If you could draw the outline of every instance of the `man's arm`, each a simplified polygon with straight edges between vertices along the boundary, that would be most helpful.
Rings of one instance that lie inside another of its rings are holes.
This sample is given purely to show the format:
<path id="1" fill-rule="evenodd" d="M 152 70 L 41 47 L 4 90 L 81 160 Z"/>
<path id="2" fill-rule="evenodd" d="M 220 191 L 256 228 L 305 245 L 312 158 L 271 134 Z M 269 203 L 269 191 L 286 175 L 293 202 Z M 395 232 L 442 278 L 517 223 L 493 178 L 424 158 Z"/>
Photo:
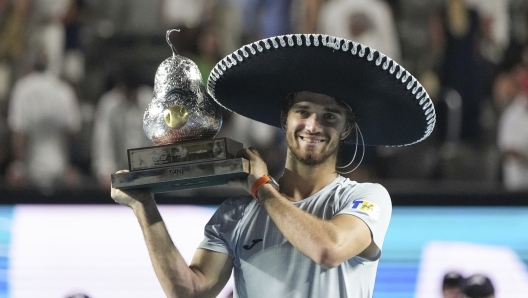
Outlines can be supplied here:
<path id="1" fill-rule="evenodd" d="M 359 218 L 352 215 L 344 214 L 336 216 L 330 220 L 322 220 L 294 206 L 288 199 L 268 183 L 258 189 L 258 198 L 270 217 L 289 242 L 298 250 L 321 266 L 328 269 L 336 267 L 343 262 L 357 255 L 372 260 L 378 249 L 372 238 L 372 234 L 366 223 Z M 248 191 L 255 180 L 267 173 L 267 167 L 256 150 L 249 148 L 238 153 L 250 161 L 250 174 L 247 181 L 243 181 L 243 186 Z"/>
<path id="2" fill-rule="evenodd" d="M 354 256 L 359 255 L 368 259 L 377 253 L 377 247 L 372 240 L 372 235 L 366 223 L 356 216 L 346 214 L 338 215 L 330 220 L 323 220 L 298 208 L 268 183 L 260 188 L 258 194 L 263 206 L 282 233 L 294 247 L 321 266 L 328 269 L 336 267 Z"/>
<path id="3" fill-rule="evenodd" d="M 155 272 L 167 297 L 215 297 L 220 292 L 227 282 L 231 274 L 232 266 L 232 258 L 224 254 L 198 248 L 189 267 L 172 241 L 153 198 L 151 194 L 147 192 L 131 191 L 125 192 L 112 188 L 112 198 L 118 203 L 132 208 L 140 224 Z"/>

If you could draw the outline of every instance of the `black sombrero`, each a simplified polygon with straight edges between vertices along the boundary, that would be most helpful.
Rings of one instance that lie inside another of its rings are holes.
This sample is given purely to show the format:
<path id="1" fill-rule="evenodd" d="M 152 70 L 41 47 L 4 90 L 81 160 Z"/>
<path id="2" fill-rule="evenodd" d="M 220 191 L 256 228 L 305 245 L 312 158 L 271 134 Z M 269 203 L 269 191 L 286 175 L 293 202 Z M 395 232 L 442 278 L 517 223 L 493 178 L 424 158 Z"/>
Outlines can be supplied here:
<path id="1" fill-rule="evenodd" d="M 366 145 L 403 146 L 420 142 L 430 135 L 434 127 L 436 119 L 433 104 L 426 91 L 412 75 L 390 58 L 371 48 L 345 39 L 320 34 L 296 34 L 268 38 L 244 46 L 222 59 L 213 69 L 208 80 L 208 92 L 223 107 L 251 119 L 281 128 L 280 113 L 287 95 L 292 92 L 307 91 L 329 95 L 346 103 L 351 107 L 355 115 Z M 355 142 L 355 138 L 349 138 L 347 142 Z"/>

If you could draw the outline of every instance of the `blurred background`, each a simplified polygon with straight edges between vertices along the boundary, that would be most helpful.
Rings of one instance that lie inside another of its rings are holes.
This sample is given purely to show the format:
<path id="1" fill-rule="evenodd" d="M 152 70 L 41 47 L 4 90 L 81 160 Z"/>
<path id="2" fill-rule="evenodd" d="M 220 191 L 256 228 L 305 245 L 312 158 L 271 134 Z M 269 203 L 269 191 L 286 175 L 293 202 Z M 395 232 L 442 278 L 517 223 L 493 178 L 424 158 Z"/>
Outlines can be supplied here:
<path id="1" fill-rule="evenodd" d="M 437 114 L 437 124 L 431 136 L 419 144 L 402 148 L 367 147 L 361 167 L 346 176 L 360 182 L 379 182 L 390 191 L 395 209 L 378 275 L 375 297 L 441 297 L 443 273 L 454 269 L 464 275 L 488 273 L 499 289 L 506 288 L 496 275 L 519 279 L 517 293 L 496 297 L 522 297 L 527 285 L 528 241 L 528 165 L 528 0 L 0 0 L 0 205 L 0 257 L 0 297 L 34 297 L 62 277 L 20 273 L 19 260 L 31 258 L 16 252 L 43 253 L 34 259 L 46 259 L 46 251 L 56 251 L 51 260 L 57 260 L 88 244 L 101 254 L 83 258 L 111 260 L 123 230 L 140 230 L 135 223 L 115 231 L 114 237 L 106 236 L 114 214 L 120 214 L 109 195 L 111 173 L 128 167 L 126 149 L 153 145 L 142 131 L 142 119 L 146 106 L 151 100 L 154 75 L 159 64 L 172 54 L 165 40 L 166 29 L 179 28 L 182 32 L 171 34 L 171 40 L 180 54 L 196 62 L 205 81 L 215 64 L 226 55 L 247 43 L 271 36 L 295 33 L 321 33 L 339 36 L 373 47 L 402 65 L 420 81 L 433 100 Z M 224 123 L 218 136 L 229 137 L 259 149 L 275 177 L 281 176 L 286 148 L 282 131 L 224 111 Z M 101 272 L 109 272 L 108 266 L 132 271 L 129 267 L 110 262 L 87 262 L 60 267 L 60 272 L 76 271 L 80 279 L 60 284 L 61 290 L 40 297 L 67 297 L 72 289 L 92 293 L 90 297 L 132 297 L 125 285 L 112 287 L 110 281 L 100 283 L 114 294 L 102 294 L 96 286 L 75 286 L 76 282 L 102 279 Z M 157 200 L 168 210 L 214 209 L 225 197 L 244 193 L 226 186 L 157 195 Z M 507 270 L 502 260 L 497 267 L 476 268 L 474 264 L 487 264 L 491 258 L 500 259 L 496 250 L 506 249 L 514 265 Z M 452 256 L 463 255 L 462 251 L 490 253 L 468 265 Z M 24 263 L 28 271 L 53 265 L 34 261 Z M 85 234 L 95 222 L 108 222 L 98 233 Z M 147 257 L 139 233 L 134 241 L 143 257 Z M 61 242 L 68 240 L 72 245 L 47 245 L 45 239 Z M 54 220 L 61 223 L 48 229 L 45 223 Z M 450 264 L 430 271 L 435 259 L 437 264 Z M 138 290 L 138 297 L 154 297 Z M 58 246 L 65 249 L 63 254 L 57 254 Z M 64 237 L 76 232 L 84 236 Z M 20 275 L 27 283 L 20 287 Z M 69 231 L 57 233 L 58 226 Z M 177 231 L 182 221 L 171 227 Z M 126 253 L 133 260 L 141 257 Z M 22 292 L 31 288 L 38 292 Z M 145 271 L 151 270 L 146 261 Z"/>

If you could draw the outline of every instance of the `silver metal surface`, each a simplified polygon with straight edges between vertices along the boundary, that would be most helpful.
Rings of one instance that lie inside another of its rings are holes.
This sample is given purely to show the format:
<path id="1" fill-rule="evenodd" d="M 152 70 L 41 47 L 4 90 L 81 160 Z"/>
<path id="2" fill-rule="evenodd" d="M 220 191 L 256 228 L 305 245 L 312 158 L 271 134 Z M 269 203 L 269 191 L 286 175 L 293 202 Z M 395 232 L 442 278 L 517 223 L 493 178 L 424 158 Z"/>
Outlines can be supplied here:
<path id="1" fill-rule="evenodd" d="M 167 35 L 167 41 L 172 50 L 173 55 L 162 62 L 158 68 L 155 77 L 153 99 L 146 109 L 143 120 L 143 129 L 148 138 L 152 140 L 154 144 L 159 145 L 170 144 L 180 141 L 206 139 L 213 138 L 221 128 L 222 122 L 221 108 L 208 94 L 200 72 L 196 64 L 191 60 L 176 53 L 174 46 L 170 43 L 169 36 L 174 30 L 168 30 Z M 180 119 L 178 128 L 170 128 L 166 121 L 166 117 L 169 110 L 175 110 L 170 108 L 178 105 L 178 111 L 183 107 L 186 113 L 185 119 Z"/>
<path id="2" fill-rule="evenodd" d="M 193 163 L 197 163 L 232 158 L 236 157 L 237 152 L 242 149 L 243 144 L 228 138 L 218 138 L 216 139 L 180 142 L 173 144 L 159 146 L 128 149 L 129 170 L 132 171 L 142 170 Z"/>
<path id="3" fill-rule="evenodd" d="M 193 164 L 188 164 L 179 166 L 129 172 L 112 174 L 112 187 L 123 190 L 148 190 L 154 193 L 166 192 L 178 190 L 203 187 L 226 184 L 229 180 L 236 179 L 246 179 L 249 173 L 249 161 L 242 158 L 231 159 Z"/>

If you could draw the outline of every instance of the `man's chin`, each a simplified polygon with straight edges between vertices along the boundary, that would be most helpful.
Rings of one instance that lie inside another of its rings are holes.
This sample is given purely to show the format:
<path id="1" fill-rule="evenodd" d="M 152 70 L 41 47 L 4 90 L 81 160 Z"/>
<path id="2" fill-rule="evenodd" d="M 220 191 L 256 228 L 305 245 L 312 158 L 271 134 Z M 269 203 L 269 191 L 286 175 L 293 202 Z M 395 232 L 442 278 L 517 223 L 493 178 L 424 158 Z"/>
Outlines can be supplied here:
<path id="1" fill-rule="evenodd" d="M 330 156 L 320 156 L 309 154 L 302 155 L 298 154 L 294 151 L 293 154 L 297 160 L 309 166 L 316 166 L 321 164 L 325 162 L 329 157 Z"/>

